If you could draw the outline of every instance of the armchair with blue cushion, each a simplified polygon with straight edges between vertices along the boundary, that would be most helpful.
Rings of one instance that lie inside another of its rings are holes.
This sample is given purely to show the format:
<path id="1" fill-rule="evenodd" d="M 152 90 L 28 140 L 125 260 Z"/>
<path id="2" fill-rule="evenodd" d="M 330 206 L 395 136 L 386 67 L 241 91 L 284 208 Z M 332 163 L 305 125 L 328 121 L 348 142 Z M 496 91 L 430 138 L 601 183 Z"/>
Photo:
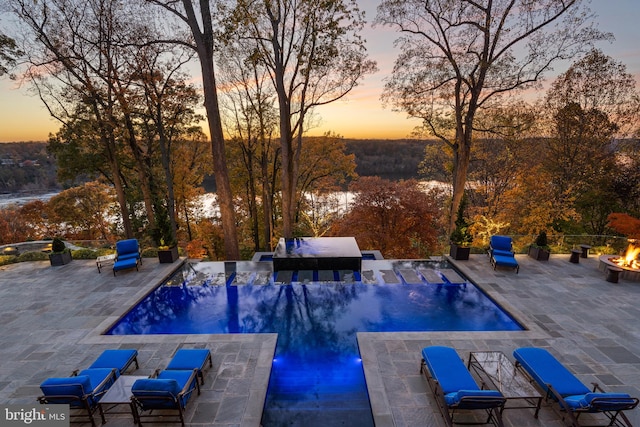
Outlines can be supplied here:
<path id="1" fill-rule="evenodd" d="M 93 415 L 98 410 L 102 420 L 102 424 L 106 422 L 103 411 L 99 404 L 100 399 L 108 390 L 115 381 L 117 377 L 117 369 L 113 368 L 92 368 L 76 372 L 70 377 L 49 378 L 42 382 L 40 386 L 43 395 L 37 398 L 40 404 L 66 404 L 70 405 L 70 409 L 75 409 L 80 410 L 80 415 L 70 414 L 74 418 L 87 416 L 92 426 L 95 427 L 96 425 Z"/>
<path id="2" fill-rule="evenodd" d="M 191 370 L 170 370 L 156 371 L 153 376 L 147 379 L 137 379 L 132 387 L 131 407 L 135 423 L 141 427 L 143 418 L 147 420 L 151 417 L 155 417 L 154 421 L 146 421 L 165 424 L 172 421 L 166 412 L 177 412 L 177 419 L 183 427 L 185 423 L 184 413 L 187 404 L 194 390 L 200 395 L 200 389 L 198 379 L 198 368 Z M 162 411 L 158 413 L 151 413 L 155 410 Z"/>

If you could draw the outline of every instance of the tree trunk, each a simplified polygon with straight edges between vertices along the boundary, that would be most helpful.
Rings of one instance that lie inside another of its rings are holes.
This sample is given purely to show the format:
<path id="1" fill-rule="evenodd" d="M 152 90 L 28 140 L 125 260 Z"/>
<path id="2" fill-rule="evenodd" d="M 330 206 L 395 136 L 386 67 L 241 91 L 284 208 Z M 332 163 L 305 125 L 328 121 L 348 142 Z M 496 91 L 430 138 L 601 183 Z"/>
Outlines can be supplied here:
<path id="1" fill-rule="evenodd" d="M 175 243 L 177 226 L 175 204 L 175 198 L 173 184 L 173 175 L 170 166 L 170 148 L 164 130 L 160 103 L 158 103 L 156 111 L 156 124 L 158 132 L 162 164 L 164 171 L 165 178 L 167 189 L 167 207 L 170 224 L 170 236 L 166 237 L 170 239 L 171 243 Z"/>
<path id="2" fill-rule="evenodd" d="M 453 173 L 453 189 L 452 200 L 449 213 L 450 220 L 448 234 L 450 234 L 455 228 L 455 223 L 457 211 L 463 197 L 467 176 L 470 159 L 471 144 L 470 143 L 470 137 L 467 132 L 461 132 L 456 138 L 456 149 L 454 150 Z"/>
<path id="3" fill-rule="evenodd" d="M 110 158 L 110 164 L 113 176 L 113 181 L 121 214 L 126 238 L 133 238 L 133 234 L 129 212 L 124 189 L 120 175 L 119 165 L 114 158 Z"/>
<path id="4" fill-rule="evenodd" d="M 227 260 L 239 260 L 240 256 L 232 194 L 226 161 L 225 145 L 222 128 L 218 101 L 213 60 L 213 32 L 209 0 L 199 0 L 201 20 L 196 17 L 194 9 L 190 0 L 182 0 L 188 19 L 188 24 L 194 37 L 197 53 L 201 67 L 204 96 L 204 104 L 207 116 L 210 135 L 217 194 L 224 237 L 225 255 Z M 199 29 L 202 22 L 203 30 Z"/>
<path id="5" fill-rule="evenodd" d="M 293 195 L 295 194 L 294 179 L 294 154 L 290 120 L 290 111 L 289 104 L 284 87 L 283 76 L 279 76 L 278 81 L 277 93 L 279 98 L 280 118 L 281 169 L 282 191 L 282 229 L 283 237 L 288 238 L 293 237 L 293 218 L 292 214 L 294 207 L 294 199 Z"/>
<path id="6" fill-rule="evenodd" d="M 234 208 L 231 187 L 228 174 L 225 149 L 216 89 L 212 59 L 208 65 L 201 57 L 203 77 L 203 85 L 205 97 L 205 103 L 210 133 L 214 167 L 214 175 L 216 183 L 216 190 L 220 211 L 224 237 L 225 255 L 227 260 L 236 260 L 240 259 Z"/>

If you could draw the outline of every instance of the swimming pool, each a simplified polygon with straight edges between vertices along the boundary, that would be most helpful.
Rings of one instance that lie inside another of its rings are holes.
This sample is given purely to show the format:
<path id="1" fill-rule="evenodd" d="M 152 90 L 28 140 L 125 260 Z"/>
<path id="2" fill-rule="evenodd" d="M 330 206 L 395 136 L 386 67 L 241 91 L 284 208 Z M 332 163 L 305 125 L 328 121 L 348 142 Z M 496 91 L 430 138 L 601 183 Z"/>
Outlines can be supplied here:
<path id="1" fill-rule="evenodd" d="M 348 420 L 358 419 L 358 425 L 372 426 L 373 422 L 356 337 L 356 332 L 522 330 L 521 326 L 468 280 L 461 284 L 451 284 L 445 277 L 442 284 L 428 283 L 420 272 L 424 267 L 436 272 L 450 271 L 451 266 L 441 262 L 363 261 L 363 275 L 335 271 L 326 276 L 317 272 L 299 272 L 283 277 L 275 276 L 266 266 L 270 263 L 202 263 L 185 266 L 135 306 L 106 333 L 115 335 L 142 334 L 188 334 L 279 333 L 263 417 L 263 425 L 336 425 Z"/>

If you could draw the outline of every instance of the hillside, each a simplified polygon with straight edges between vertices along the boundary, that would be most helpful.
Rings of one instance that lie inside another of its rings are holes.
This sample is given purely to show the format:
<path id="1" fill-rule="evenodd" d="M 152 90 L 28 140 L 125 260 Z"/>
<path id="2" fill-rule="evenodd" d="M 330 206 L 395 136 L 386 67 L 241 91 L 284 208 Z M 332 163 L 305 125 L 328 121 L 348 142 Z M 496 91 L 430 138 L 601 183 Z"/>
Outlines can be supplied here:
<path id="1" fill-rule="evenodd" d="M 15 143 L 0 143 L 0 193 L 45 192 L 59 188 L 56 177 L 56 166 L 55 159 L 46 152 L 47 142 L 17 142 Z"/>
<path id="2" fill-rule="evenodd" d="M 0 193 L 44 192 L 60 188 L 56 178 L 56 164 L 54 158 L 47 153 L 47 142 L 16 142 L 14 143 L 0 143 Z M 424 157 L 424 150 L 429 141 L 407 140 L 373 140 L 345 139 L 348 154 L 355 154 L 356 170 L 359 176 L 378 176 L 387 180 L 418 179 L 418 166 Z M 212 177 L 207 177 L 203 186 L 209 191 L 214 191 L 215 185 Z"/>
<path id="3" fill-rule="evenodd" d="M 424 159 L 425 146 L 430 142 L 415 140 L 359 140 L 345 139 L 348 154 L 355 154 L 356 171 L 359 176 L 376 176 L 393 181 L 403 179 L 418 179 L 418 165 Z"/>

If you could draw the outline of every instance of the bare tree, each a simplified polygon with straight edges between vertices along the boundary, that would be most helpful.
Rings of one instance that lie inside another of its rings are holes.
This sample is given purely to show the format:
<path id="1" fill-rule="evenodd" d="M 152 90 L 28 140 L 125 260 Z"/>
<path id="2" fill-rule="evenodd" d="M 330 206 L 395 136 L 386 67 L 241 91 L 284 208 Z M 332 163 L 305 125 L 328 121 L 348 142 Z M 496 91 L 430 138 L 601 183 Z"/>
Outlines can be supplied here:
<path id="1" fill-rule="evenodd" d="M 401 51 L 383 95 L 396 109 L 423 120 L 422 130 L 435 136 L 453 151 L 453 199 L 449 212 L 451 229 L 464 191 L 471 154 L 475 118 L 478 110 L 498 103 L 505 96 L 535 85 L 556 61 L 570 58 L 589 45 L 591 41 L 607 37 L 592 27 L 590 13 L 582 0 L 405 0 L 383 0 L 379 6 L 376 22 L 396 28 L 403 36 L 397 41 Z"/>
<path id="2" fill-rule="evenodd" d="M 375 62 L 367 60 L 364 42 L 359 35 L 364 22 L 364 15 L 358 8 L 355 0 L 238 0 L 235 12 L 236 33 L 239 38 L 253 40 L 255 47 L 246 53 L 263 63 L 269 71 L 272 84 L 277 94 L 278 102 L 281 152 L 283 237 L 292 237 L 295 220 L 296 200 L 299 195 L 298 180 L 300 159 L 304 134 L 308 125 L 308 116 L 315 107 L 333 102 L 346 96 L 366 74 L 376 70 Z"/>
<path id="3" fill-rule="evenodd" d="M 573 103 L 577 104 L 585 111 L 597 110 L 605 114 L 618 128 L 616 133 L 617 137 L 629 137 L 637 125 L 640 114 L 640 95 L 636 89 L 635 77 L 627 72 L 625 65 L 606 55 L 600 50 L 595 49 L 590 51 L 582 58 L 572 64 L 567 71 L 556 78 L 547 93 L 545 100 L 550 113 L 554 114 L 559 110 Z"/>
<path id="4" fill-rule="evenodd" d="M 112 3 L 99 0 L 79 3 L 70 0 L 34 2 L 27 0 L 16 0 L 13 4 L 15 12 L 35 38 L 29 49 L 27 61 L 29 65 L 26 75 L 34 85 L 38 94 L 52 116 L 65 125 L 72 125 L 81 117 L 91 117 L 91 132 L 99 143 L 108 160 L 110 168 L 110 178 L 113 182 L 121 211 L 125 235 L 131 237 L 133 233 L 119 158 L 121 151 L 119 130 L 120 124 L 118 98 L 123 96 L 115 90 L 122 88 L 116 77 L 119 73 L 116 56 L 115 37 L 126 37 L 126 32 L 115 19 L 117 7 Z"/>

